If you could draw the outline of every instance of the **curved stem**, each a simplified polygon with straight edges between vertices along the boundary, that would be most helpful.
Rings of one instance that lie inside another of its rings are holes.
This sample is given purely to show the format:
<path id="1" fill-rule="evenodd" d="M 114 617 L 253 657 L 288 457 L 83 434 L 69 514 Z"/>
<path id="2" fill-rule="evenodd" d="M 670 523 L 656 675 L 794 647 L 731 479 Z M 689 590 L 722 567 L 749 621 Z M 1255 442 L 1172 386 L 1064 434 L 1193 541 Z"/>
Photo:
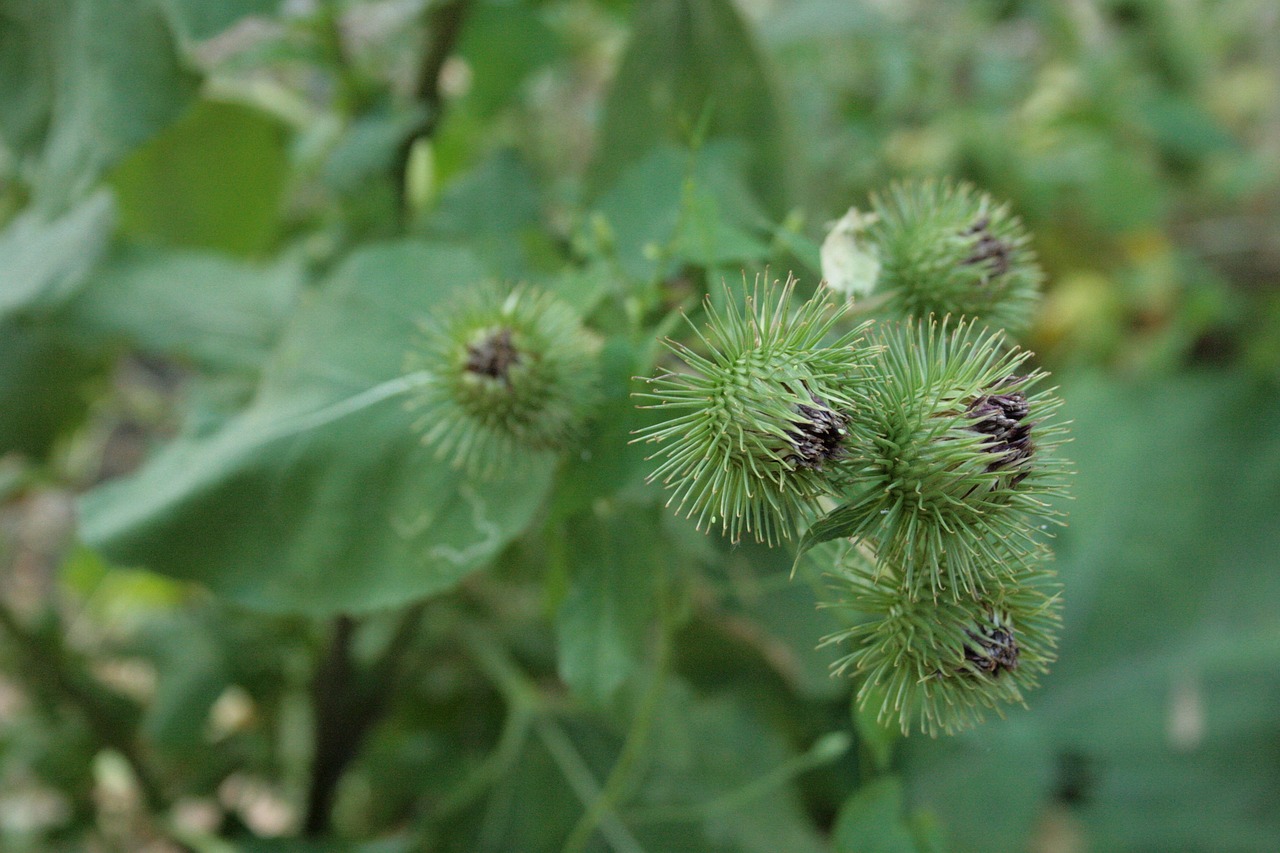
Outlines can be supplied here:
<path id="1" fill-rule="evenodd" d="M 665 596 L 659 595 L 661 628 L 652 677 L 639 706 L 621 751 L 598 796 L 594 798 L 569 835 L 562 849 L 562 853 L 579 853 L 585 849 L 593 833 L 605 817 L 612 814 L 625 795 L 634 777 L 635 767 L 646 745 L 656 717 L 665 682 L 670 650 L 671 622 Z"/>

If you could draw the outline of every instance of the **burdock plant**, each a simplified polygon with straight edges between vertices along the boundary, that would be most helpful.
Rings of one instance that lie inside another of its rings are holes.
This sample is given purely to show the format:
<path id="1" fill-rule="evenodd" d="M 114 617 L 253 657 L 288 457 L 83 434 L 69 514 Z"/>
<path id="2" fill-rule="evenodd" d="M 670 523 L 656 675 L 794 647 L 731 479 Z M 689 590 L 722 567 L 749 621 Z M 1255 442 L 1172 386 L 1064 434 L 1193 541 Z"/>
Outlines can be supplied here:
<path id="1" fill-rule="evenodd" d="M 1019 703 L 1052 661 L 1059 600 L 1047 563 L 1049 530 L 1063 520 L 1051 501 L 1065 493 L 1066 466 L 1058 453 L 1067 436 L 1058 414 L 1061 403 L 1028 352 L 1007 341 L 1005 330 L 1028 323 L 1041 278 L 1020 223 L 1005 208 L 967 186 L 926 183 L 899 186 L 873 201 L 868 247 L 881 265 L 867 304 L 890 315 L 871 326 L 847 322 L 861 307 L 825 289 L 793 309 L 794 279 L 779 287 L 767 282 L 717 308 L 707 305 L 707 322 L 692 344 L 666 342 L 680 364 L 650 380 L 644 399 L 669 417 L 643 430 L 640 438 L 660 444 L 652 477 L 670 488 L 675 509 L 736 539 L 747 530 L 771 545 L 800 534 L 799 554 L 830 540 L 844 541 L 847 558 L 833 568 L 840 605 L 861 615 L 853 626 L 825 640 L 853 646 L 834 669 L 861 679 L 858 702 L 878 701 L 880 718 L 933 734 L 965 728 L 1007 703 Z"/>

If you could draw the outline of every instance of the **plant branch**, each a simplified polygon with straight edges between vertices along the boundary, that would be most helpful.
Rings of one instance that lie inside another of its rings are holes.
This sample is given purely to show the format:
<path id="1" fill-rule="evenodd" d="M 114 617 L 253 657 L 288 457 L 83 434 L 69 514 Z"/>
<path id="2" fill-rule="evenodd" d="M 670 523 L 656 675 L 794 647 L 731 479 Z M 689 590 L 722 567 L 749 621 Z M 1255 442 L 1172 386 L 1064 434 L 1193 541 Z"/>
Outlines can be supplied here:
<path id="1" fill-rule="evenodd" d="M 443 107 L 440 85 L 440 74 L 445 62 L 453 52 L 471 8 L 472 0 L 444 0 L 432 6 L 426 17 L 426 32 L 423 56 L 414 91 L 414 97 L 423 108 L 423 116 L 402 142 L 396 156 L 393 173 L 398 199 L 398 207 L 402 219 L 407 217 L 409 201 L 406 190 L 406 178 L 412 149 L 418 140 L 431 137 L 438 127 Z"/>
<path id="2" fill-rule="evenodd" d="M 328 649 L 315 674 L 312 689 L 314 716 L 314 757 L 303 832 L 308 837 L 318 837 L 329 830 L 337 785 L 345 771 L 358 754 L 366 735 L 385 713 L 406 653 L 410 647 L 426 605 L 421 602 L 408 608 L 402 615 L 395 633 L 376 662 L 363 673 L 358 671 L 352 657 L 352 646 L 358 625 L 353 617 L 345 615 L 335 617 Z"/>
<path id="3" fill-rule="evenodd" d="M 651 680 L 642 698 L 619 756 L 605 781 L 600 793 L 589 805 L 569 835 L 562 849 L 564 853 L 579 853 L 584 850 L 601 821 L 614 813 L 634 778 L 636 766 L 645 748 L 656 717 L 666 680 L 671 642 L 671 634 L 674 628 L 665 596 L 659 596 L 661 612 L 661 627 Z"/>

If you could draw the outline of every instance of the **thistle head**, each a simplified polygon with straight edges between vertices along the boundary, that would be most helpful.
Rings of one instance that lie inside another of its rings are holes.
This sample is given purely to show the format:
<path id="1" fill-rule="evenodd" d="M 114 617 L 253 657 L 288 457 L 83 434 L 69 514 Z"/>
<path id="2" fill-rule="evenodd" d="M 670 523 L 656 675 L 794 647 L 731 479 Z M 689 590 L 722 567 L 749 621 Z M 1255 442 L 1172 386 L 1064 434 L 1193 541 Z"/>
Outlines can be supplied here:
<path id="1" fill-rule="evenodd" d="M 903 318 L 953 315 L 975 317 L 992 326 L 1017 331 L 1029 324 L 1043 274 L 1035 259 L 1023 224 L 1007 208 L 970 186 L 926 181 L 901 184 L 872 199 L 875 221 L 869 231 L 881 265 L 875 291 L 886 294 L 888 310 Z"/>
<path id="2" fill-rule="evenodd" d="M 682 362 L 678 368 L 649 379 L 649 390 L 639 395 L 667 417 L 640 431 L 638 439 L 662 445 L 653 458 L 662 460 L 650 477 L 670 487 L 677 511 L 697 519 L 699 528 L 718 524 L 735 542 L 745 530 L 770 544 L 787 537 L 819 497 L 836 493 L 837 462 L 849 452 L 851 414 L 860 406 L 860 392 L 851 378 L 859 373 L 868 357 L 858 329 L 832 339 L 831 330 L 843 311 L 817 295 L 794 311 L 788 307 L 796 281 L 790 277 L 785 284 L 759 283 L 741 299 L 726 288 L 723 308 L 706 301 L 707 327 L 698 332 L 699 349 L 669 340 L 665 345 Z"/>
<path id="3" fill-rule="evenodd" d="M 582 326 L 572 309 L 550 295 L 522 285 L 512 288 L 484 285 L 467 292 L 422 326 L 420 342 L 406 357 L 406 370 L 422 373 L 423 380 L 410 404 L 422 411 L 418 423 L 424 441 L 454 464 L 482 477 L 531 453 L 564 450 L 577 438 L 596 400 L 596 340 Z"/>
<path id="4" fill-rule="evenodd" d="M 1051 573 L 1037 566 L 1023 566 L 1005 577 L 1006 582 L 977 598 L 952 600 L 912 599 L 906 592 L 901 571 L 882 563 L 874 567 L 863 556 L 844 560 L 835 573 L 840 605 L 862 614 L 860 623 L 823 639 L 823 644 L 849 644 L 853 650 L 833 664 L 834 674 L 848 674 L 860 680 L 856 701 L 863 707 L 878 701 L 877 716 L 883 725 L 896 723 L 905 735 L 914 727 L 933 736 L 941 731 L 950 734 L 980 722 L 988 708 L 1002 715 L 1005 704 L 1024 704 L 1024 693 L 1035 687 L 1054 659 L 1060 607 Z"/>
<path id="5" fill-rule="evenodd" d="M 871 543 L 884 560 L 900 567 L 910 597 L 972 598 L 998 582 L 1002 566 L 1029 561 L 1039 554 L 1044 526 L 1061 520 L 1044 499 L 1062 492 L 1066 470 L 1057 453 L 1064 429 L 1053 420 L 1061 400 L 1040 386 L 1046 374 L 1025 367 L 1030 353 L 1005 347 L 1000 337 L 966 323 L 930 322 L 883 326 L 869 338 L 880 346 L 867 372 L 866 399 L 852 428 L 866 439 L 851 449 L 845 465 L 851 485 L 845 502 L 809 528 L 801 547 L 836 538 L 851 538 Z"/>

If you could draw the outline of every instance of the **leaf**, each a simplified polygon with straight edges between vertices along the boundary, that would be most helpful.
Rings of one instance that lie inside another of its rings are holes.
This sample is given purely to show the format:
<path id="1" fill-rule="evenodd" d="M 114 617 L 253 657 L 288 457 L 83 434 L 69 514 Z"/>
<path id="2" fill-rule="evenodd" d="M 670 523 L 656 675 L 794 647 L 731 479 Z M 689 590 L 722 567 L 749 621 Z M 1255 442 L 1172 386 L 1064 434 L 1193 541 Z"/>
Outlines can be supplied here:
<path id="1" fill-rule="evenodd" d="M 119 203 L 122 232 L 136 238 L 172 245 L 215 249 L 246 256 L 260 253 L 274 244 L 279 229 L 282 195 L 288 173 L 287 134 L 281 121 L 264 112 L 238 104 L 201 101 L 176 123 L 126 158 L 109 177 Z"/>
<path id="2" fill-rule="evenodd" d="M 409 240 L 363 250 L 349 257 L 316 299 L 298 314 L 267 366 L 262 387 L 252 406 L 212 435 L 180 440 L 162 450 L 136 475 L 89 492 L 81 501 L 81 535 L 115 564 L 147 567 L 170 576 L 200 581 L 219 594 L 256 609 L 317 614 L 363 611 L 402 604 L 446 589 L 485 564 L 528 525 L 549 492 L 554 459 L 530 459 L 522 472 L 473 483 L 422 448 L 412 413 L 406 410 L 400 368 L 417 319 L 427 315 L 455 288 L 467 286 L 485 273 L 468 252 Z"/>
<path id="3" fill-rule="evenodd" d="M 820 544 L 841 538 L 846 538 L 860 527 L 864 514 L 862 510 L 867 501 L 874 500 L 879 496 L 873 493 L 864 493 L 840 504 L 812 523 L 799 540 L 795 558 L 796 566 L 805 554 Z"/>
<path id="4" fill-rule="evenodd" d="M 697 698 L 682 682 L 671 680 L 665 690 L 650 749 L 654 763 L 628 812 L 646 849 L 730 850 L 745 853 L 809 853 L 825 849 L 805 811 L 794 777 L 839 758 L 845 751 L 837 741 L 822 737 L 809 753 L 797 755 L 776 729 L 769 726 L 748 705 L 726 693 L 710 699 Z"/>
<path id="5" fill-rule="evenodd" d="M 751 187 L 779 219 L 786 206 L 790 182 L 784 124 L 763 57 L 748 27 L 732 0 L 655 0 L 638 6 L 630 40 L 607 99 L 601 131 L 601 142 L 591 176 L 596 189 L 612 186 L 628 168 L 665 143 L 686 146 L 717 139 L 735 139 L 749 147 L 748 170 Z"/>
<path id="6" fill-rule="evenodd" d="M 862 786 L 844 803 L 837 818 L 833 834 L 833 844 L 837 853 L 916 853 L 917 847 L 904 819 L 904 800 L 902 783 L 896 776 L 880 778 Z"/>
<path id="7" fill-rule="evenodd" d="M 852 706 L 852 720 L 859 739 L 876 772 L 883 773 L 890 769 L 895 746 L 901 738 L 899 730 L 896 726 L 880 721 L 879 710 L 884 701 L 884 688 L 876 686 L 869 691 L 871 695 L 865 702 L 853 701 Z"/>
<path id="8" fill-rule="evenodd" d="M 605 706 L 623 684 L 635 674 L 645 641 L 656 611 L 657 579 L 662 576 L 671 557 L 664 552 L 654 509 L 622 506 L 607 514 L 587 513 L 568 522 L 567 559 L 570 575 L 568 590 L 556 620 L 560 675 L 575 693 L 597 706 Z"/>
<path id="9" fill-rule="evenodd" d="M 110 194 L 99 192 L 66 213 L 50 220 L 38 209 L 28 209 L 9 222 L 0 235 L 0 322 L 15 314 L 45 313 L 58 307 L 80 287 L 105 250 L 114 227 L 115 211 Z"/>
<path id="10" fill-rule="evenodd" d="M 617 182 L 598 199 L 598 209 L 610 226 L 618 265 L 631 278 L 643 282 L 661 276 L 683 263 L 711 266 L 762 259 L 769 249 L 754 235 L 768 221 L 743 181 L 740 151 L 732 145 L 717 141 L 690 153 L 665 144 L 654 148 L 642 158 L 626 167 Z"/>
<path id="11" fill-rule="evenodd" d="M 132 248 L 117 252 L 101 269 L 92 282 L 71 305 L 65 323 L 88 338 L 122 339 L 147 352 L 185 357 L 213 370 L 259 370 L 280 332 L 301 284 L 302 272 L 297 263 L 286 260 L 269 267 L 240 263 L 220 254 L 194 251 Z"/>
<path id="12" fill-rule="evenodd" d="M 1280 577 L 1273 568 L 1280 547 L 1280 439 L 1273 427 L 1280 415 L 1280 399 L 1274 388 L 1222 373 L 1155 382 L 1109 382 L 1086 378 L 1064 383 L 1064 396 L 1074 419 L 1074 451 L 1079 469 L 1069 527 L 1061 536 L 1058 552 L 1066 604 L 1061 659 L 1041 690 L 1028 696 L 1032 709 L 950 741 L 904 741 L 905 776 L 912 781 L 912 795 L 941 815 L 958 851 L 1025 848 L 1032 828 L 1045 810 L 1069 808 L 1089 849 L 1218 850 L 1274 849 L 1280 842 L 1280 770 L 1272 758 L 1270 736 L 1280 660 Z"/>
<path id="13" fill-rule="evenodd" d="M 1 44 L 0 68 L 20 69 L 15 86 L 6 85 L 0 98 L 0 116 L 17 121 L 12 139 L 32 153 L 44 146 L 33 179 L 37 200 L 43 209 L 57 211 L 84 193 L 104 170 L 175 119 L 196 93 L 196 76 L 184 68 L 159 4 L 127 0 L 0 0 L 0 17 L 5 35 Z"/>
<path id="14" fill-rule="evenodd" d="M 630 493 L 643 487 L 643 480 L 648 471 L 647 451 L 642 444 L 630 443 L 635 430 L 653 417 L 636 406 L 631 392 L 639 384 L 632 379 L 642 370 L 636 346 L 621 336 L 607 339 L 601 351 L 602 399 L 577 450 L 567 457 L 559 476 L 552 511 L 553 517 L 566 517 L 588 511 L 597 500 Z M 591 281 L 600 278 L 594 271 L 570 278 L 569 284 L 561 278 L 551 290 L 574 306 L 588 306 L 603 294 L 597 289 L 590 289 Z"/>
<path id="15" fill-rule="evenodd" d="M 388 182 L 392 174 L 392 167 L 403 144 L 421 124 L 424 114 L 422 110 L 404 110 L 396 112 L 378 111 L 359 117 L 344 131 L 326 157 L 321 174 L 326 185 L 339 194 L 354 195 L 367 188 L 370 183 Z"/>

